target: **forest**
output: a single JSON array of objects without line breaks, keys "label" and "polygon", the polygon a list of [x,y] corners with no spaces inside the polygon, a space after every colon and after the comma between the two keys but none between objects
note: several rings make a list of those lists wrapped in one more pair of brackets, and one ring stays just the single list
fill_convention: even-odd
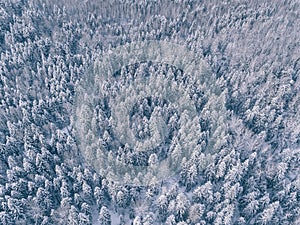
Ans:
[{"label": "forest", "polygon": [[143,0],[1,0],[0,5],[0,224],[7,225],[90,225],[193,225],[300,224],[300,4],[298,0],[250,1]]}]

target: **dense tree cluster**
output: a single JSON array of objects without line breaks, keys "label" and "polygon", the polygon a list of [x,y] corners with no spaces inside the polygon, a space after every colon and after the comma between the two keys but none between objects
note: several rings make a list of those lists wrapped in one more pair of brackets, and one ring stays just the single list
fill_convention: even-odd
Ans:
[{"label": "dense tree cluster", "polygon": [[[299,224],[300,198],[300,101],[299,18],[300,6],[298,1],[239,1],[229,0],[220,2],[184,0],[172,1],[128,0],[97,1],[8,0],[0,2],[0,224],[159,224]],[[198,142],[190,158],[180,158],[181,169],[179,173],[159,183],[153,181],[147,186],[121,186],[95,172],[85,161],[80,152],[76,134],[73,108],[76,95],[76,85],[85,78],[88,67],[97,57],[115,47],[129,42],[144,40],[165,40],[185,45],[210,65],[212,76],[217,77],[218,97],[204,92],[206,83],[190,89],[190,95],[200,116],[200,121],[187,121],[186,129],[179,129],[180,122],[184,124],[183,115],[178,115],[171,104],[162,99],[141,98],[133,107],[130,124],[136,138],[144,139],[151,135],[151,116],[158,107],[167,122],[170,151],[174,160],[184,148],[176,138],[177,133],[188,136],[190,127],[200,126]],[[167,154],[161,150],[149,153],[146,158],[123,155],[129,150],[125,144],[121,149],[113,149],[114,138],[109,117],[110,113],[104,100],[93,110],[94,122],[99,135],[100,145],[115,151],[117,155],[133,165],[137,159],[152,167]],[[131,64],[123,72],[127,78],[137,73]],[[184,73],[176,68],[163,68],[170,71],[169,76]],[[151,65],[145,64],[150,77],[161,65],[151,70]],[[215,106],[216,98],[222,99],[223,105]],[[210,119],[217,120],[219,125],[214,128]]]}]

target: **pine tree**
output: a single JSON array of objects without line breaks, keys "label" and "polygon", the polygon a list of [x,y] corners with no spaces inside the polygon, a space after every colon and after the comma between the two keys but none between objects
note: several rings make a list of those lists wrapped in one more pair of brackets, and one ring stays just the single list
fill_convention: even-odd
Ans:
[{"label": "pine tree", "polygon": [[195,204],[191,206],[189,210],[189,218],[192,222],[193,223],[199,222],[200,221],[202,216],[203,216],[205,208],[205,205],[201,204]]},{"label": "pine tree", "polygon": [[267,224],[272,223],[272,221],[274,214],[278,208],[280,206],[278,201],[275,202],[271,204],[266,208],[264,210],[260,215],[258,220],[259,224],[263,224],[263,225]]},{"label": "pine tree", "polygon": [[77,209],[73,206],[71,206],[70,210],[69,208],[68,219],[68,224],[73,225],[78,225],[78,214]]},{"label": "pine tree", "polygon": [[188,215],[189,201],[186,196],[182,193],[180,193],[176,198],[176,204],[175,209],[176,215],[176,219],[180,221],[185,220],[186,220]]},{"label": "pine tree", "polygon": [[174,215],[170,215],[167,219],[165,224],[168,225],[175,225],[176,223],[175,216]]},{"label": "pine tree", "polygon": [[91,203],[93,199],[92,192],[92,188],[85,182],[83,182],[82,188],[82,192],[84,200],[89,203]]},{"label": "pine tree", "polygon": [[99,219],[98,219],[101,225],[111,225],[111,218],[108,208],[104,206],[102,206],[100,210],[99,217]]},{"label": "pine tree", "polygon": [[85,213],[79,213],[78,216],[78,225],[91,225],[92,223],[90,217],[90,216]]},{"label": "pine tree", "polygon": [[158,207],[159,211],[160,214],[164,216],[166,214],[168,207],[168,200],[167,198],[164,194],[160,196],[157,200]]},{"label": "pine tree", "polygon": [[152,214],[150,214],[146,215],[143,219],[143,225],[154,225],[154,219]]},{"label": "pine tree", "polygon": [[140,216],[136,216],[133,221],[133,225],[142,225],[142,220]]},{"label": "pine tree", "polygon": [[194,201],[198,202],[199,203],[212,203],[213,201],[213,196],[212,183],[209,181],[203,185],[200,186],[195,189],[193,193],[193,197]]}]

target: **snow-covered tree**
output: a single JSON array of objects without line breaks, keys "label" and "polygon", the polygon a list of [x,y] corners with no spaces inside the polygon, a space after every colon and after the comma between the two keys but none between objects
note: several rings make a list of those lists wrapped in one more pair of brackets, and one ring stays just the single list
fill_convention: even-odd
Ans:
[{"label": "snow-covered tree", "polygon": [[98,219],[100,224],[103,225],[110,225],[111,223],[111,216],[109,211],[107,207],[103,206],[102,206],[99,213],[99,217]]}]

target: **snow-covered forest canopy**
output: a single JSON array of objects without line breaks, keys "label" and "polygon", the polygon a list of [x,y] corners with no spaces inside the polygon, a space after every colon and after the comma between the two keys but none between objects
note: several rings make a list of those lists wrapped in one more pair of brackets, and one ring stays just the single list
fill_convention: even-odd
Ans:
[{"label": "snow-covered forest canopy", "polygon": [[[140,0],[1,0],[0,5],[0,224],[44,224],[148,225],[261,224],[300,224],[300,8],[300,2],[296,0],[252,1]],[[152,52],[145,54],[124,53],[118,50],[138,42],[142,52],[148,43],[158,43]],[[189,70],[191,62],[200,68]],[[164,173],[166,168],[173,172]]]}]

